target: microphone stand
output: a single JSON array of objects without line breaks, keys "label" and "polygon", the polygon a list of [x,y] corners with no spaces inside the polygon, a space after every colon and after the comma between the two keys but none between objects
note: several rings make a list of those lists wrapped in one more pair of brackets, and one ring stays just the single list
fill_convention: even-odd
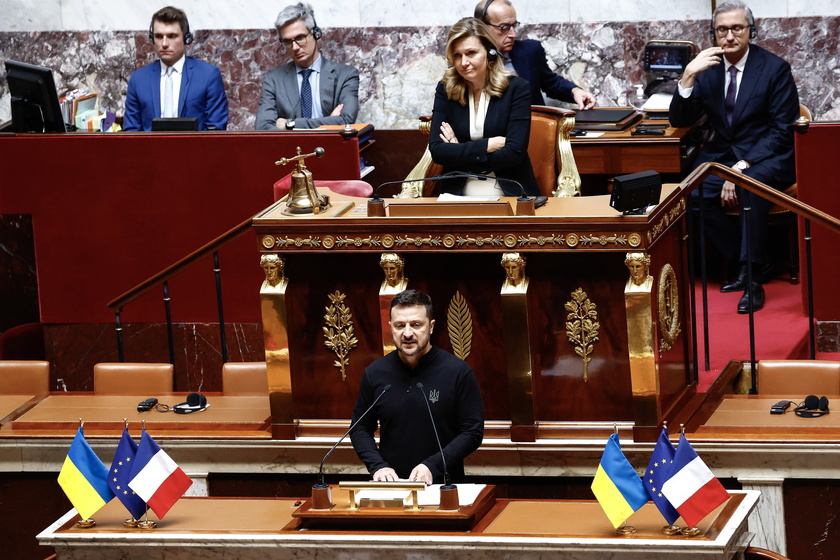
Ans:
[{"label": "microphone stand", "polygon": [[440,488],[440,499],[439,510],[444,511],[456,511],[460,509],[460,505],[457,487],[457,485],[451,483],[445,457],[439,437],[428,399],[423,390],[424,386],[420,381],[415,385],[420,391],[426,405],[430,418],[443,463],[444,484]]},{"label": "microphone stand", "polygon": [[359,417],[324,456],[319,467],[318,482],[312,486],[311,505],[311,509],[320,510],[327,510],[332,508],[331,493],[329,485],[325,483],[325,479],[323,471],[323,467],[327,458],[357,425],[373,408],[381,398],[393,385],[387,384],[373,402]]}]

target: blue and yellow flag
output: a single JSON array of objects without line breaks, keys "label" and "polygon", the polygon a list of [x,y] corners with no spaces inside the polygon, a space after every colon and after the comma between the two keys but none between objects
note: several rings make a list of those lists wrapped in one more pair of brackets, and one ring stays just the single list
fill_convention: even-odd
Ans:
[{"label": "blue and yellow flag", "polygon": [[74,507],[83,519],[88,519],[115,496],[107,484],[108,469],[97,456],[86,441],[84,437],[83,429],[80,427],[71,445],[58,477],[59,484]]},{"label": "blue and yellow flag", "polygon": [[642,507],[648,500],[647,492],[640,478],[621,451],[618,434],[614,433],[610,437],[606,445],[591,488],[605,513],[615,528],[620,527],[634,512]]}]

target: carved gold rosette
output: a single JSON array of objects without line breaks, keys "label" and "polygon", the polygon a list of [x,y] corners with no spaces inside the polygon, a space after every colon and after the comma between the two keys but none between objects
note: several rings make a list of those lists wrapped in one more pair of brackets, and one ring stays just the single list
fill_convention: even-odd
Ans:
[{"label": "carved gold rosette", "polygon": [[670,350],[681,331],[679,318],[679,291],[675,272],[671,264],[665,264],[662,268],[659,275],[657,299],[659,328],[661,337],[659,346],[662,353]]},{"label": "carved gold rosette", "polygon": [[571,294],[572,299],[564,305],[567,312],[566,332],[569,342],[575,346],[575,351],[583,360],[583,381],[588,383],[588,364],[591,360],[590,356],[594,349],[594,343],[598,341],[600,325],[597,319],[596,305],[589,300],[587,294],[580,287]]},{"label": "carved gold rosette", "polygon": [[450,342],[452,346],[453,354],[462,360],[466,360],[470,354],[473,330],[472,319],[468,304],[458,290],[450,301],[447,311],[447,325]]},{"label": "carved gold rosette", "polygon": [[341,371],[342,381],[346,381],[346,367],[349,363],[349,352],[358,345],[358,341],[354,334],[354,328],[352,314],[345,302],[346,295],[337,291],[328,295],[331,304],[325,308],[326,313],[324,317],[325,324],[322,328],[325,339],[325,346],[334,352],[337,358],[333,365]]}]

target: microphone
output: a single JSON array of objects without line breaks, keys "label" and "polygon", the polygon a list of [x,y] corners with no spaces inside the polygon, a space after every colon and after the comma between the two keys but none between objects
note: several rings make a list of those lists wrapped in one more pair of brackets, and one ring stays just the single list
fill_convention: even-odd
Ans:
[{"label": "microphone", "polygon": [[[356,426],[373,408],[385,393],[392,388],[392,384],[387,384],[373,402],[359,417],[332,447],[325,455],[320,464],[318,475],[318,483],[313,486],[313,509],[328,509],[332,505],[328,494],[329,486],[325,483],[325,479],[323,469],[326,460],[334,450],[347,436]],[[316,504],[319,500],[319,494],[326,490],[326,501],[330,504],[323,508]]]},{"label": "microphone", "polygon": [[457,487],[451,484],[450,478],[445,457],[439,437],[438,431],[434,420],[428,399],[425,394],[424,390],[424,386],[421,382],[417,382],[415,387],[420,391],[426,405],[430,418],[434,433],[439,449],[443,462],[444,486],[440,489],[447,490]]}]

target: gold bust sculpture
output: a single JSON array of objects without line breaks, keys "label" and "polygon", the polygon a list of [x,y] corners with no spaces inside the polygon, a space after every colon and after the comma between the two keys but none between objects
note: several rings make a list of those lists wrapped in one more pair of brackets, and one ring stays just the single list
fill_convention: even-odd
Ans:
[{"label": "gold bust sculpture", "polygon": [[501,260],[501,265],[505,271],[506,277],[503,287],[503,291],[523,291],[527,289],[528,281],[525,272],[526,258],[519,253],[504,253]]},{"label": "gold bust sculpture", "polygon": [[631,252],[626,254],[625,265],[628,269],[630,274],[630,281],[635,286],[642,287],[652,280],[649,274],[649,269],[651,261],[650,257],[646,253],[640,252]]},{"label": "gold bust sculpture", "polygon": [[380,266],[382,269],[385,277],[380,290],[381,293],[398,293],[406,289],[408,280],[404,275],[404,259],[399,255],[395,253],[383,253],[380,258]]},{"label": "gold bust sculpture", "polygon": [[262,287],[263,290],[269,289],[276,289],[284,287],[288,279],[284,276],[285,259],[278,254],[270,253],[261,256],[260,261],[260,265],[263,269],[265,273],[265,280]]}]

